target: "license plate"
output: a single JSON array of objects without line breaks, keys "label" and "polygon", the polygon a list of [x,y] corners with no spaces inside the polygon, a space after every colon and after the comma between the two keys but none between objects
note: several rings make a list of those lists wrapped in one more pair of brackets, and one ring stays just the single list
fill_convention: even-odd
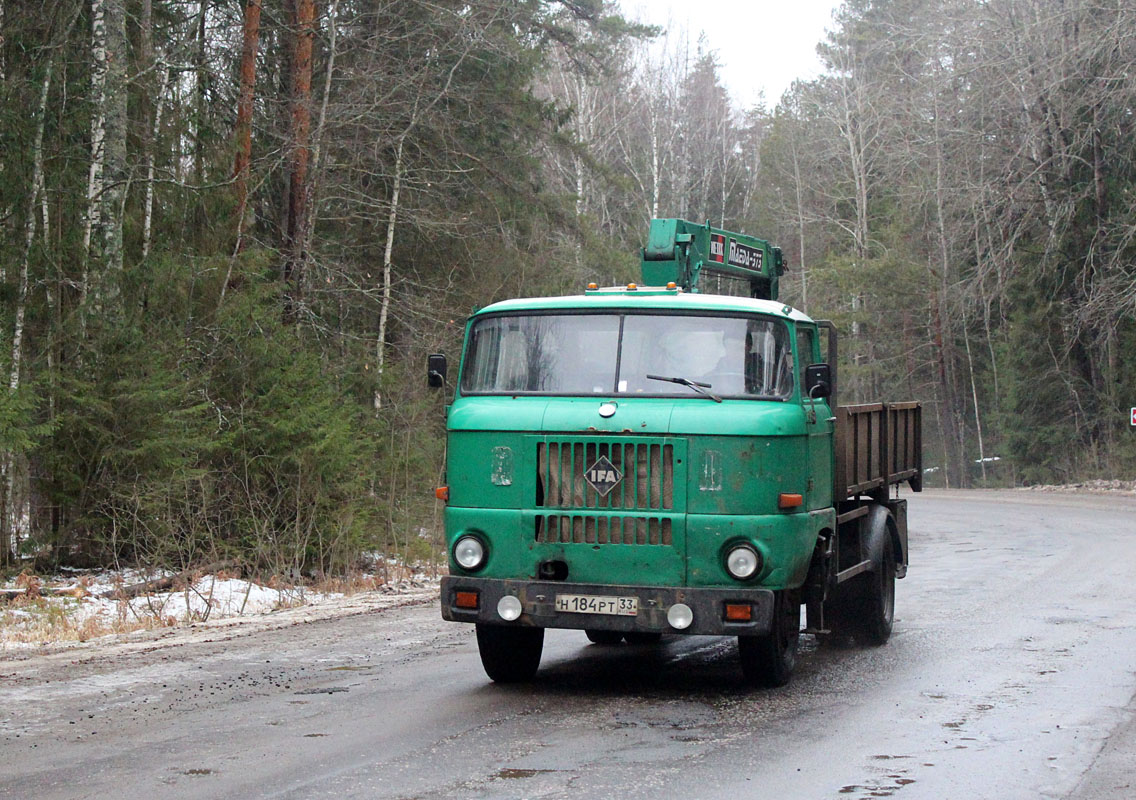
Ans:
[{"label": "license plate", "polygon": [[631,616],[636,616],[638,611],[638,597],[575,595],[565,595],[557,594],[555,608],[559,612],[597,614]]}]

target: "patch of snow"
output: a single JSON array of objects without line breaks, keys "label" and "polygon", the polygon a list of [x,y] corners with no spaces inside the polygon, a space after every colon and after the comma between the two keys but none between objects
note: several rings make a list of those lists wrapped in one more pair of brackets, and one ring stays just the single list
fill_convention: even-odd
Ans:
[{"label": "patch of snow", "polygon": [[[154,592],[131,598],[114,595],[118,589],[155,578],[155,574],[127,570],[82,574],[72,570],[50,579],[34,579],[43,594],[39,597],[19,598],[0,604],[0,650],[41,646],[67,640],[85,640],[142,629],[165,628],[242,617],[265,617],[295,607],[342,606],[346,591],[318,591],[301,586],[275,587],[223,575],[208,575],[175,590]],[[381,577],[369,576],[369,594],[395,595],[420,590],[436,582],[436,575],[430,576],[422,565],[407,566],[379,556],[376,571]],[[9,589],[21,586],[17,578],[3,585]],[[52,590],[66,589],[66,594],[49,594],[48,587]]]}]

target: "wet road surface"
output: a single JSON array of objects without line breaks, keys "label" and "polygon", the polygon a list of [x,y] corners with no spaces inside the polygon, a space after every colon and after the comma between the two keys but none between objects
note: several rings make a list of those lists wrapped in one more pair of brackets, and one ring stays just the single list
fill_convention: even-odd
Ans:
[{"label": "wet road surface", "polygon": [[549,631],[538,679],[523,687],[496,687],[481,672],[472,627],[441,622],[435,603],[173,646],[0,662],[0,798],[216,797],[453,798],[937,798],[1136,798],[1134,698],[1136,677],[1136,499],[1019,493],[927,493],[910,497],[911,570],[897,585],[897,620],[890,644],[871,650],[820,645],[805,635],[794,681],[782,690],[752,690],[743,685],[733,639],[667,637],[660,646],[591,646],[581,632]]}]

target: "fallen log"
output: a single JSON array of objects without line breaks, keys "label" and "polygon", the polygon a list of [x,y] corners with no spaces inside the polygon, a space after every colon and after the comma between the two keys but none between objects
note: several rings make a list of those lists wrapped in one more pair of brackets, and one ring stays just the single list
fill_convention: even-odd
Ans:
[{"label": "fallen log", "polygon": [[182,571],[178,573],[113,589],[99,594],[100,599],[131,599],[149,593],[171,590],[190,582],[194,576],[206,574],[234,566],[234,561],[224,561]]}]

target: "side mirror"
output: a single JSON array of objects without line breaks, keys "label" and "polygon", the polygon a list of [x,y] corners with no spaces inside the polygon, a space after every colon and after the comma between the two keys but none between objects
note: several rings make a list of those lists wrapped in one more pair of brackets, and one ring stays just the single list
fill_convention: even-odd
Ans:
[{"label": "side mirror", "polygon": [[429,354],[427,362],[427,374],[428,386],[432,388],[440,388],[445,385],[447,376],[447,361],[445,355],[441,354]]},{"label": "side mirror", "polygon": [[773,265],[778,276],[784,275],[786,271],[786,266],[782,249],[779,247],[772,247],[773,259]]},{"label": "side mirror", "polygon": [[825,362],[806,366],[804,392],[810,399],[820,399],[829,397],[831,393],[831,366]]}]

